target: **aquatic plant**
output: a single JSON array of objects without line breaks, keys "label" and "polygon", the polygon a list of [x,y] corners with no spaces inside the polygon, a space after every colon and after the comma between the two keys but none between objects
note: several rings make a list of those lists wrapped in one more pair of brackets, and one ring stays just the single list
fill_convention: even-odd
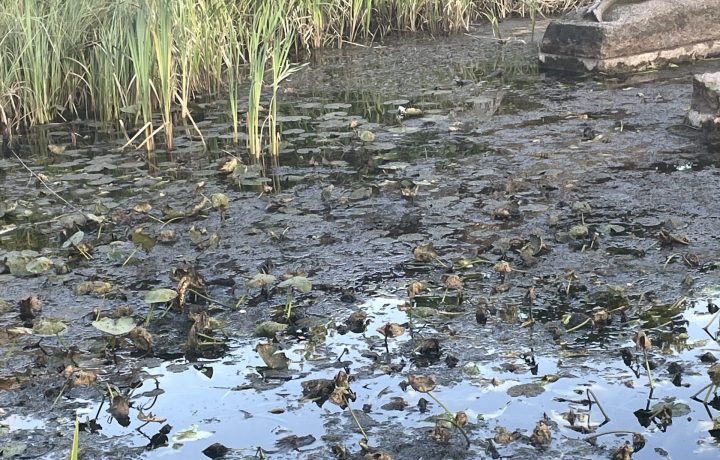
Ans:
[{"label": "aquatic plant", "polygon": [[[200,132],[191,115],[190,103],[196,94],[227,95],[233,123],[234,139],[238,140],[238,94],[244,78],[249,77],[248,96],[248,148],[252,157],[258,158],[261,150],[263,121],[259,115],[265,72],[272,68],[272,89],[276,105],[279,84],[296,68],[288,65],[291,52],[378,38],[395,31],[429,31],[435,34],[467,30],[472,21],[486,17],[499,37],[499,22],[511,15],[544,14],[561,12],[577,6],[582,0],[356,0],[306,0],[261,2],[214,0],[139,0],[133,3],[122,0],[27,0],[23,2],[4,2],[0,7],[0,117],[6,138],[24,127],[72,118],[92,118],[110,124],[119,123],[124,131],[128,121],[136,133],[130,140],[140,139],[139,146],[155,149],[155,134],[164,131],[166,147],[173,148],[173,109],[179,108],[179,120],[190,121],[195,131]],[[269,133],[271,150],[277,151],[277,136]],[[268,128],[273,132],[275,120],[271,113]],[[160,127],[152,116],[159,114],[163,120]]]}]

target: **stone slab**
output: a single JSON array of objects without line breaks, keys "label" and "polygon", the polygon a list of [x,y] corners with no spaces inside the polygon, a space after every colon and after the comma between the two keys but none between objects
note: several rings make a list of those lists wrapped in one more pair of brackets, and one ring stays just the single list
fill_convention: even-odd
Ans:
[{"label": "stone slab", "polygon": [[539,57],[541,68],[575,72],[594,72],[617,73],[640,70],[670,62],[677,62],[720,55],[720,0],[619,0],[605,12],[600,23],[583,9],[550,23],[546,30],[541,44]]},{"label": "stone slab", "polygon": [[699,74],[693,76],[693,92],[691,106],[687,116],[687,122],[694,127],[703,130],[709,142],[714,145],[720,143],[720,72]]}]

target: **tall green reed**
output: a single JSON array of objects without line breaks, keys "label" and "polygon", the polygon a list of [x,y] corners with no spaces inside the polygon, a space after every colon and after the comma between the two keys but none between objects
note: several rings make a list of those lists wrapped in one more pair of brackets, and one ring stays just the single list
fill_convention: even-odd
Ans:
[{"label": "tall green reed", "polygon": [[150,12],[143,8],[144,4],[140,4],[135,11],[134,23],[127,31],[125,37],[134,71],[132,78],[135,90],[134,97],[135,106],[137,110],[138,117],[142,117],[143,125],[139,132],[146,134],[143,142],[149,151],[155,150],[153,122],[153,88],[152,79],[155,65],[154,52],[150,28],[151,24]]},{"label": "tall green reed", "polygon": [[155,64],[157,75],[157,84],[153,85],[151,79],[151,86],[161,109],[167,150],[171,150],[173,146],[173,123],[171,111],[176,89],[176,74],[174,70],[175,63],[173,57],[174,35],[174,16],[173,5],[176,5],[175,0],[146,0],[146,8],[151,12],[150,31],[152,38],[152,45],[156,59]]},{"label": "tall green reed", "polygon": [[[184,124],[189,120],[199,134],[191,114],[192,99],[199,94],[216,98],[226,94],[230,102],[235,136],[238,140],[240,83],[249,77],[247,124],[251,157],[261,155],[264,125],[269,132],[271,150],[277,151],[276,111],[279,86],[290,68],[285,67],[294,49],[309,49],[375,38],[393,31],[422,30],[441,33],[467,29],[470,22],[484,16],[499,37],[499,21],[512,14],[530,15],[534,27],[536,16],[575,7],[581,0],[211,0],[23,0],[0,2],[0,120],[6,131],[71,117],[91,117],[110,123],[130,118],[150,150],[155,147],[154,133],[164,130],[166,145],[171,148],[178,119]],[[266,71],[272,73],[271,113],[264,123],[260,116],[262,95]],[[162,124],[154,127],[156,115],[162,117]]]}]

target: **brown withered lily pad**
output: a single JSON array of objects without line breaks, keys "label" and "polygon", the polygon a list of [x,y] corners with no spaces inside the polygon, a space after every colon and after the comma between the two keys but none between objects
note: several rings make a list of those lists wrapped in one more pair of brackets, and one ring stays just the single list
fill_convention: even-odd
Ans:
[{"label": "brown withered lily pad", "polygon": [[425,375],[414,375],[410,374],[407,379],[409,384],[414,390],[422,393],[426,393],[432,391],[436,388],[437,384],[435,379],[433,376]]},{"label": "brown withered lily pad", "polygon": [[528,383],[524,384],[521,384],[511,387],[507,390],[507,394],[512,397],[517,397],[521,396],[530,397],[534,397],[538,396],[543,393],[544,393],[545,389],[543,386],[536,383]]}]

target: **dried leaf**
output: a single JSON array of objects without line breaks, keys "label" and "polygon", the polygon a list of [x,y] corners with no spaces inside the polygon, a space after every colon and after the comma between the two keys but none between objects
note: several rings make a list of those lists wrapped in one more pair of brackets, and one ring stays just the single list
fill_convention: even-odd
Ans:
[{"label": "dried leaf", "polygon": [[382,335],[388,338],[393,338],[401,336],[405,331],[404,327],[396,323],[387,323],[376,330]]},{"label": "dried leaf", "polygon": [[409,284],[407,290],[409,298],[412,299],[416,296],[421,293],[425,290],[426,286],[424,283],[418,281],[414,281]]},{"label": "dried leaf", "polygon": [[426,393],[432,391],[436,388],[437,384],[433,376],[427,375],[414,375],[412,374],[408,376],[408,382],[414,390],[422,393]]},{"label": "dried leaf", "polygon": [[281,370],[287,369],[290,361],[284,353],[280,351],[277,345],[272,343],[265,343],[256,345],[256,351],[260,356],[268,368],[272,369]]},{"label": "dried leaf", "polygon": [[650,338],[646,334],[644,331],[638,331],[635,335],[634,340],[636,347],[636,349],[641,350],[649,350],[652,346],[652,342]]},{"label": "dried leaf", "polygon": [[434,248],[432,242],[427,244],[418,246],[413,250],[413,254],[415,259],[420,262],[430,262],[435,260],[438,258],[438,254]]},{"label": "dried leaf", "polygon": [[43,306],[42,302],[36,295],[31,295],[19,301],[20,319],[23,321],[31,321],[37,317],[42,313]]}]

